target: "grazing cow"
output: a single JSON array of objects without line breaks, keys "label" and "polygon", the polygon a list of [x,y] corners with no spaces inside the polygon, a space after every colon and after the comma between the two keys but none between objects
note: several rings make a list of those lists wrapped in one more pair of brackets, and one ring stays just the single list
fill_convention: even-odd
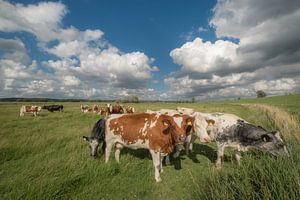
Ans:
[{"label": "grazing cow", "polygon": [[99,109],[98,114],[101,115],[107,115],[107,108],[99,107]]},{"label": "grazing cow", "polygon": [[218,133],[215,137],[217,143],[218,151],[218,155],[216,163],[216,168],[221,168],[222,156],[223,158],[225,147],[230,147],[236,150],[235,156],[239,165],[240,163],[241,156],[240,152],[244,152],[251,149],[255,149],[271,153],[272,155],[279,156],[277,155],[285,156],[289,155],[285,145],[278,132],[274,131],[273,132],[269,132],[262,128],[263,127],[253,125],[242,120],[238,120],[236,124],[228,127],[220,133]]},{"label": "grazing cow", "polygon": [[63,105],[53,105],[45,106],[45,104],[42,108],[42,109],[46,109],[51,112],[57,111],[61,111],[59,112],[63,111]]},{"label": "grazing cow", "polygon": [[29,105],[25,106],[27,105],[22,105],[20,109],[20,116],[24,116],[25,113],[31,113],[34,115],[32,116],[37,116],[37,113],[41,111],[41,107],[39,106],[33,105],[27,106]]},{"label": "grazing cow", "polygon": [[90,137],[84,136],[83,135],[83,139],[89,143],[90,151],[90,155],[96,157],[98,151],[98,147],[101,142],[103,142],[102,149],[104,153],[105,147],[105,119],[99,119],[96,123],[93,128],[92,133]]},{"label": "grazing cow", "polygon": [[89,109],[89,106],[87,105],[81,105],[80,108],[82,112],[84,112]]},{"label": "grazing cow", "polygon": [[[155,170],[155,179],[157,183],[161,181],[160,173],[162,169],[162,156],[172,152],[175,144],[181,144],[185,141],[187,133],[186,132],[192,129],[192,123],[195,118],[185,118],[181,116],[176,116],[172,117],[168,115],[153,113],[137,113],[139,114],[121,115],[112,115],[107,118],[106,127],[106,134],[105,138],[106,144],[105,161],[108,162],[111,150],[114,145],[116,146],[115,157],[118,163],[119,161],[120,151],[124,146],[135,149],[144,148],[149,149],[153,162]],[[185,125],[185,129],[181,128],[184,123]]]},{"label": "grazing cow", "polygon": [[127,106],[126,110],[125,108],[126,113],[131,114],[135,112],[135,111],[134,107],[128,106]]},{"label": "grazing cow", "polygon": [[107,115],[112,114],[123,114],[124,112],[124,110],[122,106],[118,104],[113,105],[111,104],[107,104]]},{"label": "grazing cow", "polygon": [[99,112],[99,107],[98,106],[94,104],[92,108],[92,112],[97,113]]}]

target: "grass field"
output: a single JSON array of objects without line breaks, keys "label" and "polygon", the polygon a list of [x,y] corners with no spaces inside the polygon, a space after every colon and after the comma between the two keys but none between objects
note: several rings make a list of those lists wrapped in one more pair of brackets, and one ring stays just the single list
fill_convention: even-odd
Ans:
[{"label": "grass field", "polygon": [[[154,170],[149,153],[145,150],[139,150],[135,151],[127,149],[121,153],[121,164],[116,164],[112,153],[110,163],[104,164],[104,156],[97,159],[91,158],[88,154],[88,146],[82,139],[82,135],[89,135],[94,124],[100,116],[92,114],[84,114],[80,112],[80,103],[63,103],[66,110],[62,113],[50,113],[44,110],[38,117],[29,116],[19,117],[20,102],[0,102],[0,199],[162,199],[166,200],[171,199],[300,199],[300,143],[292,136],[300,133],[298,128],[290,129],[282,131],[291,155],[289,158],[275,158],[269,155],[257,152],[245,153],[241,166],[237,165],[230,151],[226,152],[224,167],[219,171],[214,168],[214,162],[216,158],[216,149],[215,144],[206,145],[197,143],[194,148],[195,152],[191,156],[182,155],[180,159],[174,160],[171,166],[165,166],[162,175],[163,182],[155,184],[154,175]],[[165,103],[146,103],[132,104],[139,113],[148,109],[156,110],[162,108],[190,107],[200,111],[234,113],[250,122],[261,125],[270,130],[280,128],[281,118],[275,122],[273,116],[257,108],[253,108],[248,104],[260,104],[278,107],[281,111],[276,111],[274,115],[286,116],[281,113],[284,113],[291,117],[287,122],[294,120],[299,124],[300,114],[300,95],[289,95],[291,96],[274,97],[259,99],[248,99],[232,101],[209,102],[185,104]],[[42,106],[44,103],[35,103]],[[288,117],[284,117],[283,121]]]}]

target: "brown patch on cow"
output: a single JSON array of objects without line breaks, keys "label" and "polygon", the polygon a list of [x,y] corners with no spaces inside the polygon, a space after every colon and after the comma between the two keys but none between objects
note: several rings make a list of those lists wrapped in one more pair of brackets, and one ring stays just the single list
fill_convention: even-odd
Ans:
[{"label": "brown patch on cow", "polygon": [[38,107],[36,106],[25,106],[26,113],[27,112],[38,112]]},{"label": "brown patch on cow", "polygon": [[[155,151],[159,151],[165,153],[170,153],[173,151],[175,143],[179,143],[179,136],[185,136],[185,131],[180,127],[178,127],[174,120],[172,116],[144,113],[139,113],[137,114],[125,115],[118,118],[113,119],[109,121],[109,127],[112,132],[116,135],[121,135],[123,140],[129,145],[135,143],[140,139],[144,144],[148,139],[149,143],[149,148]],[[154,127],[150,125],[156,123]]]},{"label": "brown patch on cow", "polygon": [[205,121],[208,123],[208,126],[211,126],[215,124],[215,121],[211,119]]}]

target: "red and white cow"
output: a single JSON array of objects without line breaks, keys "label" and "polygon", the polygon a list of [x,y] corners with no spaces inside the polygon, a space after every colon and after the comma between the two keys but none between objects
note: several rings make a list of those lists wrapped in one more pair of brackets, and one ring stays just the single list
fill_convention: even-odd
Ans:
[{"label": "red and white cow", "polygon": [[107,115],[114,114],[123,114],[124,112],[124,110],[122,106],[118,104],[113,105],[111,104],[107,104]]},{"label": "red and white cow", "polygon": [[25,113],[30,113],[34,115],[32,116],[37,116],[38,112],[42,111],[41,110],[41,106],[31,105],[22,105],[20,109],[20,116],[24,116]]},{"label": "red and white cow", "polygon": [[126,110],[125,108],[126,113],[130,114],[135,113],[135,108],[131,106],[127,106]]},{"label": "red and white cow", "polygon": [[87,105],[81,105],[80,107],[81,111],[85,113],[89,108],[89,106]]},{"label": "red and white cow", "polygon": [[105,162],[108,162],[112,147],[116,146],[115,157],[118,163],[119,161],[120,151],[124,146],[135,149],[145,148],[150,150],[155,170],[155,181],[160,182],[161,180],[160,173],[162,169],[162,156],[173,152],[175,144],[180,144],[185,143],[187,132],[191,130],[194,118],[186,115],[171,116],[157,113],[137,113],[139,114],[134,114],[112,115],[107,118],[105,130],[106,129],[105,139],[106,145],[105,158]]}]

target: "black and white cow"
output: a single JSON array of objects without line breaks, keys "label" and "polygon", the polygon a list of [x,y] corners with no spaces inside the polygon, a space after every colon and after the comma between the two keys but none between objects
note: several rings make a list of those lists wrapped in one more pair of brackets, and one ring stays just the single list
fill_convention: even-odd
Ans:
[{"label": "black and white cow", "polygon": [[[234,148],[236,152],[235,157],[240,165],[241,154],[239,153],[245,151],[252,149],[256,149],[268,152],[274,155],[288,155],[287,150],[278,132],[269,132],[259,126],[256,126],[247,122],[241,118],[233,114],[223,113],[210,113],[196,112],[192,109],[188,108],[177,108],[178,111],[184,113],[189,114],[193,113],[205,118],[207,123],[207,131],[212,141],[216,141],[218,149],[218,157],[215,165],[219,168],[221,167],[222,158],[224,154],[224,148],[229,147]],[[191,138],[189,146],[189,150],[193,150],[193,143],[196,138]]]},{"label": "black and white cow", "polygon": [[90,151],[90,155],[96,157],[97,155],[99,143],[103,142],[102,148],[102,152],[104,152],[106,147],[105,138],[105,124],[106,120],[104,119],[99,119],[94,126],[90,137],[84,136],[83,135],[83,139],[89,143]]},{"label": "black and white cow", "polygon": [[254,125],[243,121],[244,120],[238,120],[236,124],[228,128],[220,133],[215,134],[215,141],[216,139],[218,149],[216,165],[217,168],[221,168],[221,164],[224,153],[224,149],[227,147],[233,148],[235,151],[235,156],[239,164],[240,164],[241,155],[240,152],[244,152],[252,149],[256,149],[262,151],[270,153],[276,156],[287,156],[289,155],[285,145],[278,132],[274,131],[270,132],[259,126]]},{"label": "black and white cow", "polygon": [[51,112],[57,111],[61,111],[59,112],[63,111],[63,105],[52,105],[46,106],[45,104],[42,108],[42,109],[46,109]]}]

